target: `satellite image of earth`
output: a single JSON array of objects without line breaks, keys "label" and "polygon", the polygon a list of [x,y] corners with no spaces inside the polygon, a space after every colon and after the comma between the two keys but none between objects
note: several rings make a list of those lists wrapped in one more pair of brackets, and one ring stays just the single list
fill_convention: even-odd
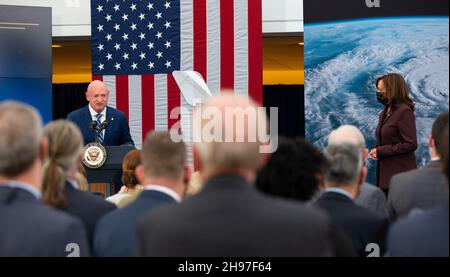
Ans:
[{"label": "satellite image of earth", "polygon": [[[321,148],[325,147],[328,134],[334,129],[343,124],[351,124],[357,126],[364,134],[368,149],[375,144],[375,131],[379,114],[384,107],[376,101],[374,82],[376,78],[386,73],[394,72],[402,74],[408,82],[411,95],[416,105],[415,114],[419,148],[416,152],[417,162],[420,167],[429,161],[428,146],[428,138],[432,124],[436,117],[449,108],[449,17],[401,17],[399,18],[362,19],[348,21],[314,24],[306,24],[304,30],[305,50],[305,114],[306,138]],[[375,180],[375,161],[368,161],[369,172],[368,181],[373,184]]]}]

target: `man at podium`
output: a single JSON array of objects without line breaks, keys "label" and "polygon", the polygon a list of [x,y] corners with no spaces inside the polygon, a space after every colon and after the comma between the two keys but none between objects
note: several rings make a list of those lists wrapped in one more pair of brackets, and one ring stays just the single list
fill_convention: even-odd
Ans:
[{"label": "man at podium", "polygon": [[131,137],[128,123],[124,113],[111,107],[107,106],[109,95],[109,91],[106,85],[102,81],[96,80],[89,84],[86,94],[86,97],[89,103],[88,105],[72,112],[68,114],[67,119],[75,123],[81,130],[84,140],[84,144],[95,142],[98,135],[98,142],[105,146],[129,145],[134,146],[134,143]]}]

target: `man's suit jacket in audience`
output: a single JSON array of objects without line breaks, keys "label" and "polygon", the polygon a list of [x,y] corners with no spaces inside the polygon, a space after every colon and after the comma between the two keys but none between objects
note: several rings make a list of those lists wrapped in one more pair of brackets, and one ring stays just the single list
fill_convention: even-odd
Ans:
[{"label": "man's suit jacket in audience", "polygon": [[327,216],[321,211],[306,207],[298,203],[272,198],[259,193],[243,179],[237,176],[230,175],[215,177],[208,181],[200,193],[189,198],[179,205],[174,205],[163,207],[142,218],[138,226],[138,242],[139,252],[141,256],[239,256],[332,256],[336,252],[334,243],[336,232]]},{"label": "man's suit jacket in audience", "polygon": [[386,198],[384,192],[379,188],[375,186],[368,183],[364,183],[360,188],[359,194],[354,201],[357,205],[361,206],[370,210],[378,213],[384,216],[388,216],[386,202]]},{"label": "man's suit jacket in audience", "polygon": [[79,249],[79,256],[89,256],[89,251],[85,230],[82,223],[74,217],[62,212],[46,206],[31,193],[26,190],[18,188],[11,188],[1,184],[0,189],[0,256],[44,257],[64,257],[71,254],[76,255]]},{"label": "man's suit jacket in audience", "polygon": [[388,208],[390,216],[393,220],[409,215],[410,213],[421,212],[425,210],[443,206],[448,203],[449,193],[448,187],[441,169],[439,161],[432,161],[421,169],[414,170],[398,174],[393,176],[390,183],[390,189],[388,199]]},{"label": "man's suit jacket in audience", "polygon": [[447,206],[430,210],[418,215],[401,219],[395,224],[394,224],[389,232],[388,241],[388,255],[395,257],[449,257],[449,206]]},{"label": "man's suit jacket in audience", "polygon": [[361,256],[367,256],[366,248],[368,244],[375,243],[379,245],[382,254],[385,250],[385,238],[388,227],[388,218],[355,204],[351,198],[339,192],[331,191],[325,191],[315,204],[326,211],[330,216],[343,230],[352,241],[357,252]]},{"label": "man's suit jacket in audience", "polygon": [[108,214],[99,221],[96,228],[94,244],[94,255],[99,256],[128,257],[137,255],[136,238],[136,226],[138,219],[143,215],[159,207],[167,204],[176,203],[176,200],[172,197],[160,191],[152,190],[144,190],[139,195],[137,199],[125,207]]},{"label": "man's suit jacket in audience", "polygon": [[92,248],[93,238],[94,232],[97,221],[104,215],[113,210],[117,207],[111,203],[106,201],[100,197],[92,194],[88,192],[84,192],[76,188],[68,182],[66,182],[65,193],[67,204],[67,208],[60,209],[80,219],[85,225],[88,237],[89,244]]}]

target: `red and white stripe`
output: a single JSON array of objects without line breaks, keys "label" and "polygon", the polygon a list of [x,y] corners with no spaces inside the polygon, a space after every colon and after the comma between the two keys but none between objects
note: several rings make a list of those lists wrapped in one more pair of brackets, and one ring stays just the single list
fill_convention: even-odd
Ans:
[{"label": "red and white stripe", "polygon": [[[195,70],[202,75],[212,93],[216,94],[225,89],[232,89],[237,94],[251,97],[262,105],[262,13],[261,0],[229,0],[225,1],[215,0],[181,0],[181,70]],[[166,130],[173,126],[177,121],[181,122],[184,136],[189,136],[190,124],[190,117],[192,109],[183,98],[172,74],[157,74],[155,75],[94,75],[92,80],[103,80],[110,90],[109,106],[119,109],[125,113],[129,122],[131,134],[136,146],[140,148],[147,132],[151,130]],[[181,116],[177,119],[170,119],[170,111],[176,107],[181,107]]]}]

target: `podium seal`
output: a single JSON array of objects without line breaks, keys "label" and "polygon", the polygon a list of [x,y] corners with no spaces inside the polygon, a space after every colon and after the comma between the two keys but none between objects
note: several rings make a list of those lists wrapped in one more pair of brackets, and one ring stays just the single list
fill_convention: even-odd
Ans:
[{"label": "podium seal", "polygon": [[107,158],[107,154],[106,150],[102,144],[95,142],[87,144],[84,148],[83,160],[83,164],[87,167],[92,169],[99,168],[104,164]]}]

